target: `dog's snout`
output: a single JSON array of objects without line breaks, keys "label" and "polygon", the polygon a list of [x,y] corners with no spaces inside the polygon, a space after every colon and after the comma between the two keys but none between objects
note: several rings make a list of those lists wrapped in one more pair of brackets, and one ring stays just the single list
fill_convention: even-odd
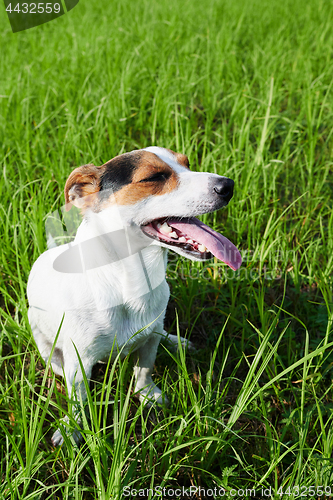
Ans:
[{"label": "dog's snout", "polygon": [[233,195],[234,181],[231,179],[227,178],[223,177],[225,178],[221,178],[218,182],[217,181],[214,187],[214,191],[227,203],[229,202]]}]

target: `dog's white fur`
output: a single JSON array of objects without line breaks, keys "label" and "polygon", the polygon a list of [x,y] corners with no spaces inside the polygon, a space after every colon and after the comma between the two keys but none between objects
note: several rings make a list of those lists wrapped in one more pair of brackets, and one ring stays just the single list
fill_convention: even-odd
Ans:
[{"label": "dog's white fur", "polygon": [[[141,231],[143,250],[118,260],[111,243],[108,245],[108,234],[118,229],[139,227],[152,220],[169,216],[190,217],[212,211],[223,206],[211,189],[212,181],[222,178],[215,174],[193,172],[178,161],[176,154],[162,148],[152,147],[143,150],[154,155],[171,167],[177,180],[174,189],[156,196],[148,192],[133,204],[104,202],[99,210],[95,210],[92,205],[84,207],[84,218],[78,229],[74,243],[49,249],[38,258],[31,271],[28,284],[29,320],[38,349],[46,362],[49,357],[59,326],[63,322],[52,358],[52,367],[55,373],[65,376],[69,395],[79,392],[82,399],[86,397],[82,374],[75,348],[79,352],[88,380],[91,375],[93,365],[100,360],[106,360],[115,344],[114,357],[120,349],[122,357],[134,351],[138,359],[135,369],[135,391],[139,393],[141,400],[163,402],[161,391],[152,381],[152,371],[158,346],[162,337],[167,335],[163,328],[165,312],[169,297],[169,288],[165,279],[168,246],[156,240],[145,243],[147,237]],[[53,267],[58,257],[68,251],[69,258],[74,245],[79,246],[88,241],[92,241],[94,250],[90,256],[89,269],[84,269],[84,257],[82,261],[83,272],[74,273],[60,272]],[[77,185],[69,189],[69,198],[72,204],[82,207],[82,200],[76,193]],[[55,445],[62,443],[63,438],[59,429],[52,438]],[[171,342],[177,345],[178,337],[170,336]],[[107,259],[109,264],[99,265]],[[181,254],[182,249],[173,249]]]}]

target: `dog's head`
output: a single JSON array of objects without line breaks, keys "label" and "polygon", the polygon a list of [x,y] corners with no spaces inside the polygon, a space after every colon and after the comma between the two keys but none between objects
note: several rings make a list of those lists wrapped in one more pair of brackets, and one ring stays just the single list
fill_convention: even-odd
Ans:
[{"label": "dog's head", "polygon": [[[234,182],[230,179],[214,174],[190,171],[188,157],[160,147],[151,147],[134,151],[116,157],[100,167],[86,165],[73,170],[65,185],[65,195],[67,211],[73,204],[85,212],[103,213],[103,221],[108,220],[104,215],[116,207],[125,226],[137,226],[147,236],[155,240],[158,245],[172,250],[193,260],[205,260],[215,256],[226,263],[233,269],[238,269],[241,263],[241,257],[236,247],[226,238],[202,223],[195,216],[214,211],[228,204],[233,195]],[[112,230],[112,216],[110,216],[110,226],[108,230]]]}]

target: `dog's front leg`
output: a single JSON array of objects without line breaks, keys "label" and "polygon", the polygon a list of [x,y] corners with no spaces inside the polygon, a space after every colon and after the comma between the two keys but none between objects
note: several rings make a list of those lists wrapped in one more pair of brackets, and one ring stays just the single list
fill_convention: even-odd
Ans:
[{"label": "dog's front leg", "polygon": [[144,402],[147,406],[151,406],[155,402],[158,404],[168,404],[168,399],[164,396],[162,399],[162,392],[154,383],[152,379],[152,373],[158,347],[161,337],[160,333],[152,333],[145,344],[138,349],[135,353],[136,355],[137,363],[134,369],[135,381],[135,392],[138,392],[140,401]]},{"label": "dog's front leg", "polygon": [[[76,425],[75,424],[76,429],[73,431],[72,436],[77,445],[82,439],[82,435],[78,429],[82,421],[81,414],[81,402],[85,402],[87,395],[86,388],[84,383],[84,379],[78,359],[73,356],[75,356],[72,349],[71,356],[65,357],[65,362],[64,373],[66,381],[68,395],[71,401],[73,418],[75,419]],[[68,427],[69,421],[69,417],[65,417],[60,421],[61,425],[53,435],[51,439],[53,445],[56,446],[62,445],[64,440],[63,435],[65,433],[69,435]],[[90,380],[93,363],[91,359],[85,359],[83,356],[81,359],[87,379]]]}]

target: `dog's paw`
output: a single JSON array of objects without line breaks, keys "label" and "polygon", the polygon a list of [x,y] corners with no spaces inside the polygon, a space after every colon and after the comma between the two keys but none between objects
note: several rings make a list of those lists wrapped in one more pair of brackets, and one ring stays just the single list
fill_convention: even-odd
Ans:
[{"label": "dog's paw", "polygon": [[52,444],[54,447],[61,446],[64,442],[64,435],[68,436],[68,438],[73,440],[73,441],[77,446],[82,440],[82,434],[77,429],[73,431],[72,432],[69,428],[69,421],[68,417],[66,417],[60,421],[60,426],[53,435],[51,439]]},{"label": "dog's paw", "polygon": [[184,348],[188,350],[190,352],[196,352],[196,348],[194,344],[191,341],[184,338],[181,343],[183,347]]},{"label": "dog's paw", "polygon": [[62,445],[64,440],[61,432],[60,429],[57,429],[57,430],[53,435],[51,439],[51,442],[54,447],[60,446]]},{"label": "dog's paw", "polygon": [[[164,341],[163,342],[168,350],[172,352],[177,352],[179,348],[179,341],[177,335],[167,334]],[[187,349],[190,352],[195,352],[196,350],[195,345],[189,340],[183,337],[180,337],[180,343],[183,349]]]},{"label": "dog's paw", "polygon": [[139,400],[147,407],[151,407],[156,404],[160,406],[166,406],[170,403],[165,395],[162,396],[162,391],[154,384],[145,387],[139,391]]}]

